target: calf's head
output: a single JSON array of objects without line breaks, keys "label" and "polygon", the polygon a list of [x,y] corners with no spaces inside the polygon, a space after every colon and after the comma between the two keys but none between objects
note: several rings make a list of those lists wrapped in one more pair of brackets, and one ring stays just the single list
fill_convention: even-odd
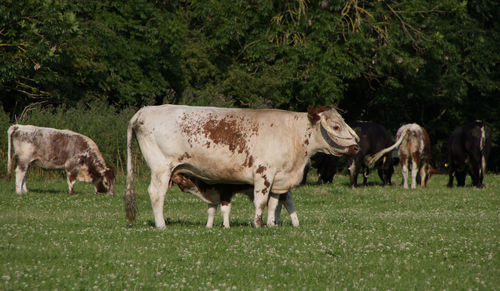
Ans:
[{"label": "calf's head", "polygon": [[357,143],[360,140],[354,130],[347,125],[339,113],[334,108],[326,107],[322,107],[315,109],[309,105],[308,110],[308,115],[309,119],[313,125],[319,123],[321,134],[323,138],[328,144],[330,147],[326,150],[331,154],[336,156],[349,155],[354,155],[359,151],[359,147]]}]

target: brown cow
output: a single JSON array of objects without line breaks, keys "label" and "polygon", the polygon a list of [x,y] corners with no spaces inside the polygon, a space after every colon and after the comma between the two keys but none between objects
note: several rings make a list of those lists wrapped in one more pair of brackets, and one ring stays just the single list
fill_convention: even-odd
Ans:
[{"label": "brown cow", "polygon": [[427,182],[430,176],[430,141],[429,136],[425,129],[415,123],[414,123],[401,126],[396,133],[396,139],[399,140],[401,136],[406,135],[401,144],[398,153],[399,155],[403,178],[403,186],[406,190],[408,187],[408,159],[410,159],[412,164],[411,175],[411,188],[416,189],[416,182],[417,174],[420,173],[420,183],[422,187],[426,187]]},{"label": "brown cow", "polygon": [[[13,125],[8,130],[8,173],[11,174],[14,165],[13,158],[17,164],[16,169],[16,192],[20,194],[27,192],[26,177],[29,165],[34,161],[39,166],[45,169],[64,169],[67,174],[67,180],[69,188],[69,194],[73,195],[73,188],[76,180],[90,182],[94,184],[96,193],[105,193],[114,194],[114,189],[115,177],[113,169],[105,162],[95,142],[86,136],[69,130],[61,130],[50,128],[31,126],[33,125]],[[11,148],[13,144],[15,153],[13,157],[11,155]]]}]

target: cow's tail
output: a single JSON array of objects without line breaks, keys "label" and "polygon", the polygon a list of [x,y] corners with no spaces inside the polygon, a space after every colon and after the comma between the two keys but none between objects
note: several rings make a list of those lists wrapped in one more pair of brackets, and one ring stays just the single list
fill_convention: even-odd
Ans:
[{"label": "cow's tail", "polygon": [[481,126],[481,131],[480,146],[481,158],[480,165],[480,169],[481,173],[479,173],[480,175],[479,174],[480,177],[485,175],[486,167],[485,147],[486,141],[486,131],[484,123]]},{"label": "cow's tail", "polygon": [[133,170],[132,153],[132,149],[134,132],[135,122],[135,116],[130,120],[127,132],[127,169],[126,184],[124,194],[124,203],[125,207],[126,217],[132,225],[135,221],[137,210],[136,194],[134,188]]},{"label": "cow's tail", "polygon": [[382,156],[398,147],[402,142],[408,133],[407,129],[393,145],[382,150],[371,156],[369,155],[368,154],[365,158],[365,164],[370,168],[372,168],[375,164]]},{"label": "cow's tail", "polygon": [[12,136],[14,132],[18,129],[17,125],[10,126],[7,132],[8,134],[8,157],[7,166],[8,178],[10,179],[13,169],[14,164],[13,160],[12,151]]}]

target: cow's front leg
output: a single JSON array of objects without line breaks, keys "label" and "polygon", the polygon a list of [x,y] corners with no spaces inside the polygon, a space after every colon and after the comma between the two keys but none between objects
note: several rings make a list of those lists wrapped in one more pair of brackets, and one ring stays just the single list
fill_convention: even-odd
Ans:
[{"label": "cow's front leg", "polygon": [[207,213],[208,211],[208,217],[206,227],[208,228],[212,228],[213,226],[214,219],[217,208],[217,204],[208,204],[208,208]]},{"label": "cow's front leg", "polygon": [[[263,226],[262,214],[263,216],[263,211],[268,202],[268,198],[270,193],[272,182],[270,174],[265,171],[265,167],[261,165],[257,169],[255,174],[254,183],[254,201],[255,209],[254,224],[257,228]],[[272,220],[274,220],[274,212],[273,216]],[[268,221],[269,223],[269,216]]]},{"label": "cow's front leg", "polygon": [[151,178],[151,182],[148,188],[148,192],[150,197],[156,228],[163,229],[166,227],[164,218],[163,214],[164,200],[170,179],[170,171],[152,171]]}]

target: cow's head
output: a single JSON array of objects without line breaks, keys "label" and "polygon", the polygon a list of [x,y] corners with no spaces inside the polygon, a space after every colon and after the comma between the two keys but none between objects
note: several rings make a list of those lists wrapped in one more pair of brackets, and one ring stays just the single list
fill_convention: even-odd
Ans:
[{"label": "cow's head", "polygon": [[321,107],[315,110],[312,106],[308,106],[308,115],[309,119],[313,125],[319,124],[322,137],[330,147],[327,149],[328,153],[337,156],[341,156],[345,154],[350,155],[356,154],[359,150],[358,141],[359,143],[359,138],[355,132],[347,125],[339,113],[334,108],[326,107]]},{"label": "cow's head", "polygon": [[114,169],[110,166],[108,164],[102,173],[102,176],[101,189],[100,193],[108,193],[114,196],[115,173],[114,175]]}]

